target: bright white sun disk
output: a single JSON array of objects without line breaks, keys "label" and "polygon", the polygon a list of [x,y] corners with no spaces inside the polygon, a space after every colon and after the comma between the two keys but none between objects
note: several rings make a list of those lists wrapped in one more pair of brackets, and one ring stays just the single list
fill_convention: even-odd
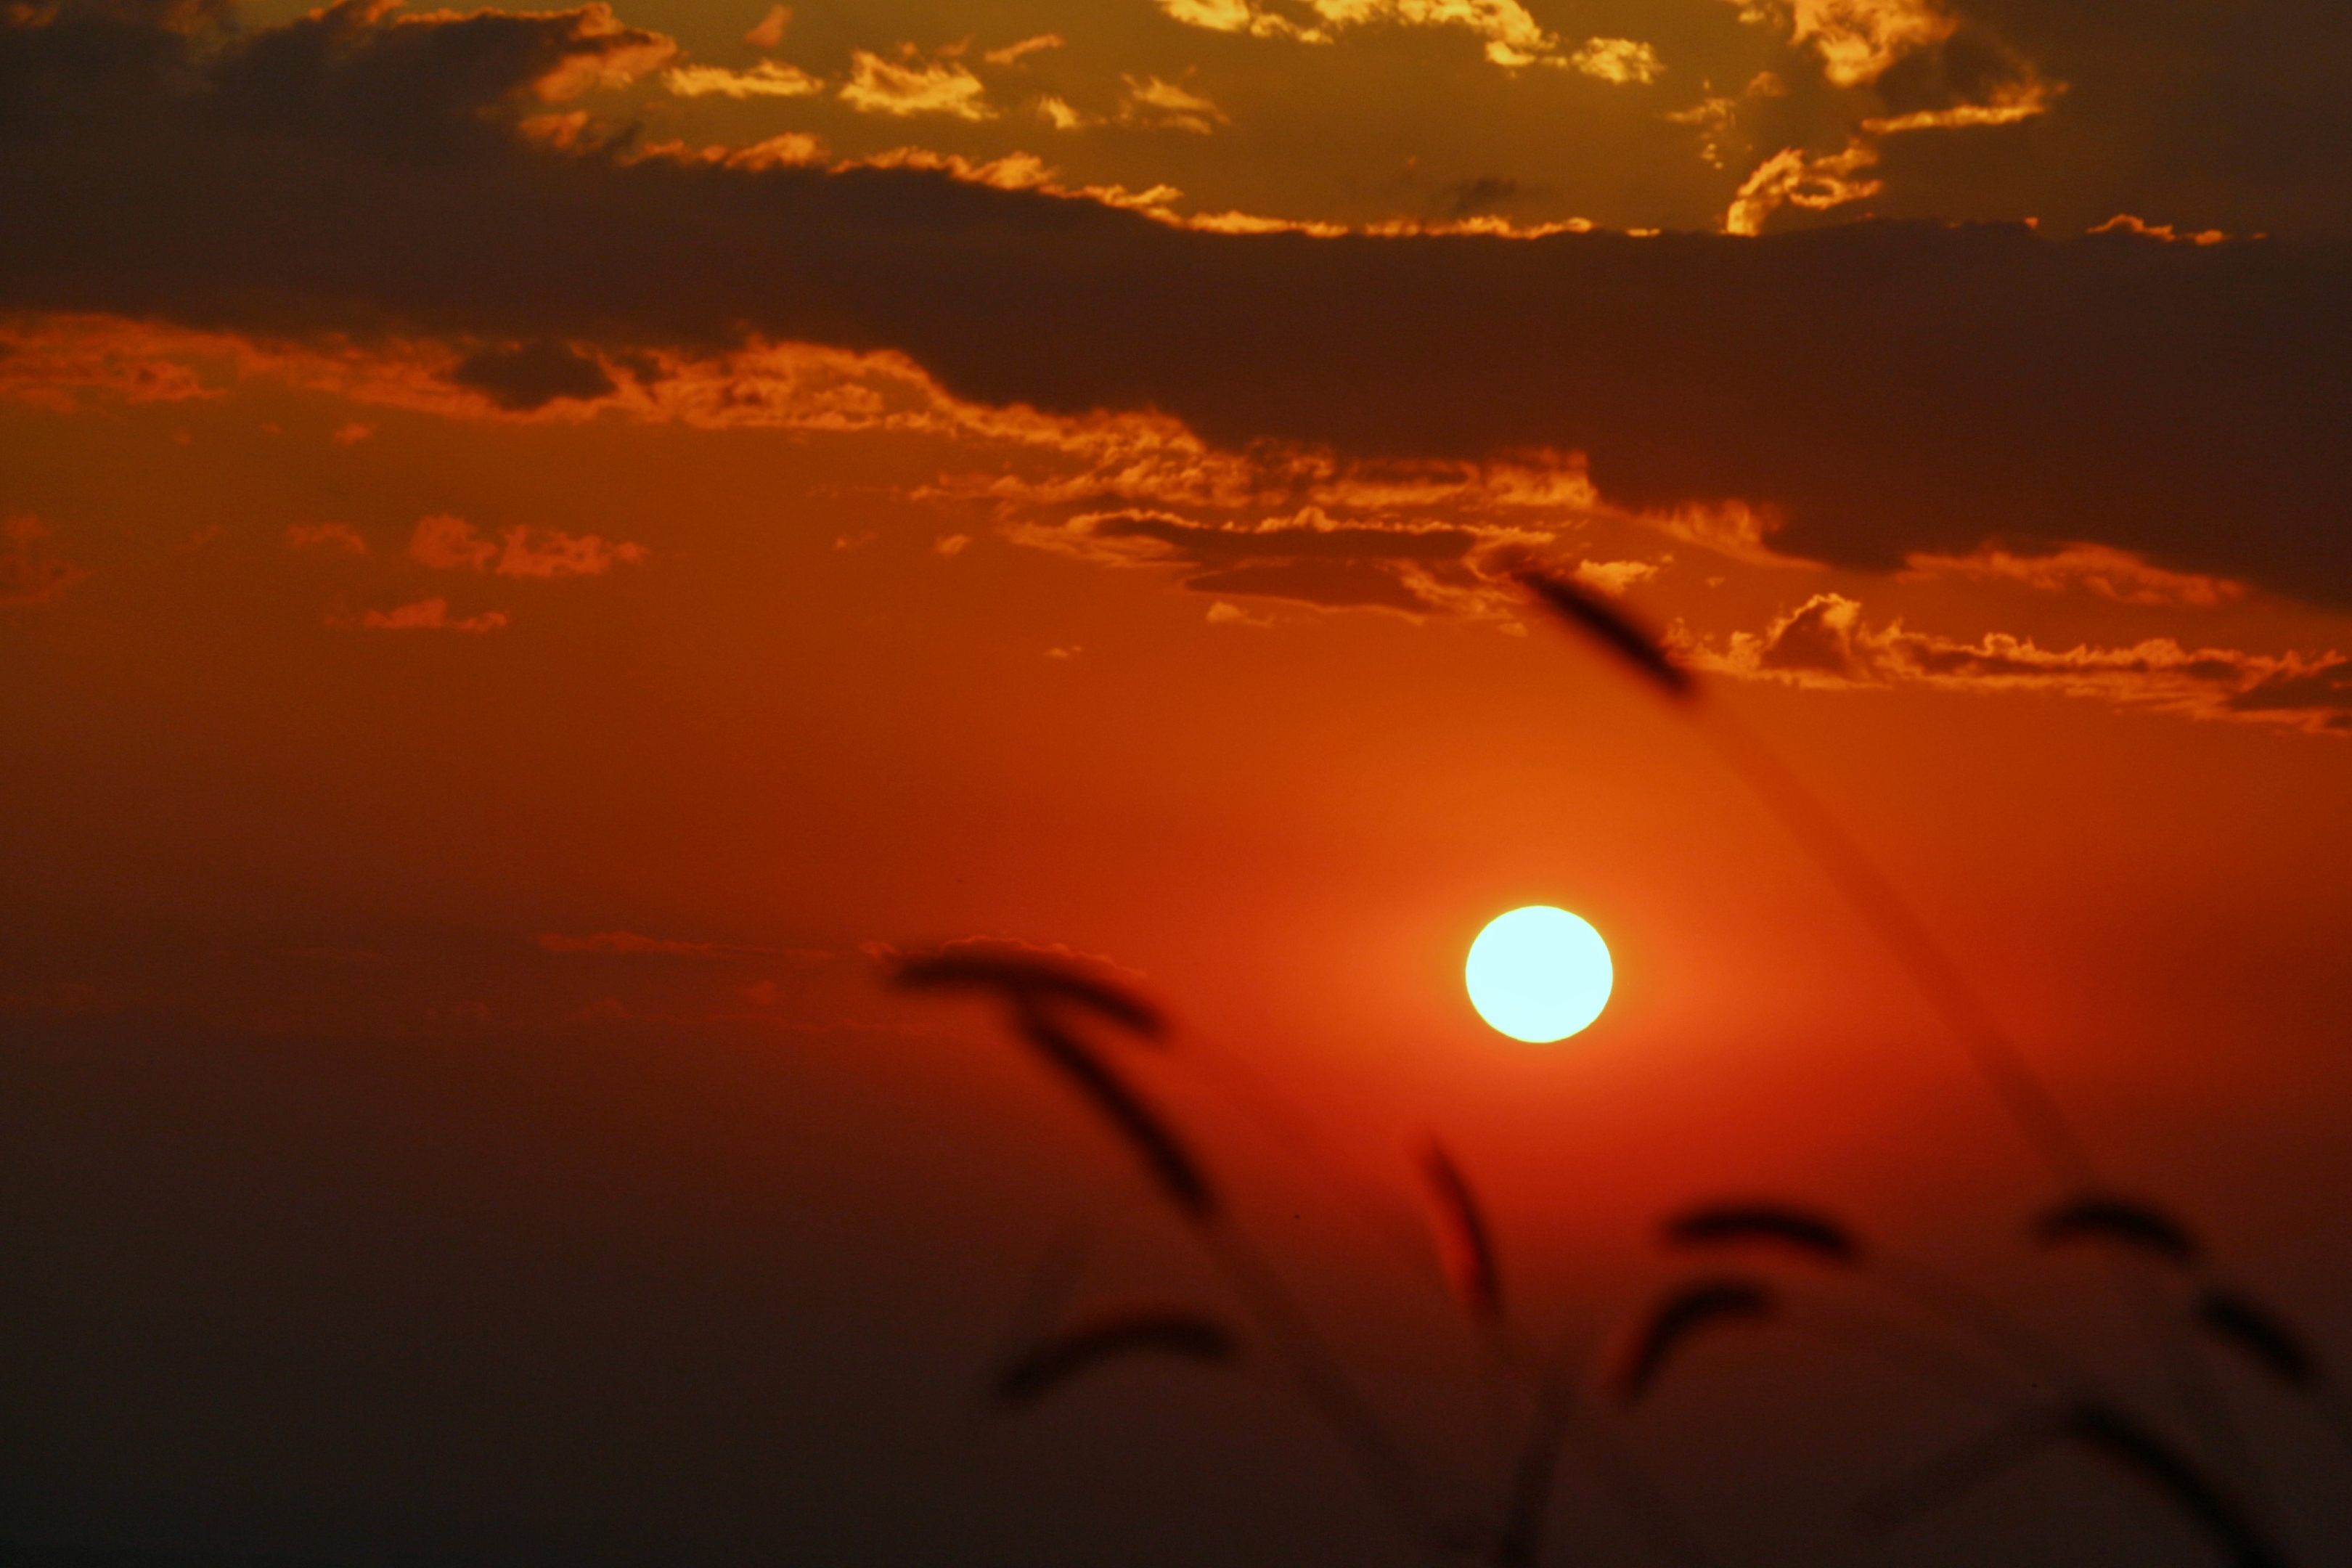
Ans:
[{"label": "bright white sun disk", "polygon": [[1591,1025],[1604,1009],[1613,984],[1613,968],[1607,946],[1593,926],[1572,912],[1548,906],[1529,906],[1498,916],[1483,930],[1471,947],[1465,967],[1465,983],[1475,1008],[1490,1026],[1510,1037],[1531,1043],[1549,1043],[1570,1037]]}]

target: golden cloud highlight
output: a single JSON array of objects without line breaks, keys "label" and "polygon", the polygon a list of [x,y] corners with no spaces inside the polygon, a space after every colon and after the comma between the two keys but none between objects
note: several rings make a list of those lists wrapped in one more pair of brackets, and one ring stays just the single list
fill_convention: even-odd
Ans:
[{"label": "golden cloud highlight", "polygon": [[2065,83],[2045,81],[2030,73],[2023,79],[2000,84],[1983,103],[1963,103],[1941,109],[1916,110],[1895,116],[1864,119],[1860,128],[1868,134],[1884,135],[1933,129],[1954,129],[2012,124],[2045,112],[2065,88]]},{"label": "golden cloud highlight", "polygon": [[1029,54],[1064,47],[1066,40],[1058,34],[1047,33],[1032,37],[997,49],[985,52],[982,58],[988,64],[1004,67],[1015,66]]},{"label": "golden cloud highlight", "polygon": [[986,101],[984,84],[966,68],[954,62],[898,65],[864,49],[853,50],[851,79],[839,89],[839,100],[859,111],[901,117],[935,113],[974,122],[993,118],[995,111]]},{"label": "golden cloud highlight", "polygon": [[1595,37],[1570,50],[1517,0],[1307,0],[1318,21],[1305,26],[1248,0],[1157,0],[1161,13],[1181,23],[1205,30],[1328,45],[1347,31],[1374,26],[1464,29],[1480,42],[1486,60],[1510,70],[1538,65],[1578,70],[1612,83],[1639,84],[1653,80],[1664,68],[1651,45],[1628,38]]},{"label": "golden cloud highlight", "polygon": [[1140,79],[1128,75],[1118,118],[1122,123],[1149,129],[1173,130],[1206,135],[1221,125],[1231,123],[1225,114],[1207,97],[1151,75]]},{"label": "golden cloud highlight", "polygon": [[2170,244],[2174,243],[2207,247],[2225,243],[2232,237],[2218,228],[2189,233],[2177,233],[2171,225],[2151,225],[2130,214],[2118,214],[2109,219],[2087,230],[2089,234],[2126,236]]},{"label": "golden cloud highlight", "polygon": [[1782,149],[1752,172],[1738,191],[1722,222],[1725,234],[1753,237],[1761,233],[1768,216],[1785,204],[1821,211],[1876,194],[1884,187],[1881,180],[1860,176],[1858,172],[1874,165],[1879,158],[1874,149],[1856,140],[1839,153],[1813,156],[1794,148]]},{"label": "golden cloud highlight", "polygon": [[1772,0],[1732,0],[1741,6],[1742,20],[1788,27],[1793,46],[1810,45],[1822,60],[1825,78],[1835,86],[1851,87],[1871,83],[1898,60],[1913,51],[1942,42],[1957,29],[1958,20],[1939,11],[1929,0],[1796,0],[1785,7]]},{"label": "golden cloud highlight", "polygon": [[826,89],[824,80],[783,61],[762,60],[748,70],[739,72],[718,67],[692,66],[673,68],[663,73],[662,85],[673,95],[683,97],[718,95],[740,100],[757,97],[800,97],[818,95]]},{"label": "golden cloud highlight", "polygon": [[1564,63],[1570,68],[1615,85],[1646,85],[1658,79],[1666,67],[1652,45],[1626,37],[1591,37],[1567,57]]}]

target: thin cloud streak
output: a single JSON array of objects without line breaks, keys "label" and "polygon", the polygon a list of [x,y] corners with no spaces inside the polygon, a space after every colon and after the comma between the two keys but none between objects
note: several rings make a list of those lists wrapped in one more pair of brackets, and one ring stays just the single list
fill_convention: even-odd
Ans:
[{"label": "thin cloud streak", "polygon": [[2093,700],[2121,709],[2286,728],[2316,734],[2352,735],[2352,660],[2340,652],[2263,654],[2228,648],[2187,647],[2172,637],[2153,637],[2127,646],[2044,648],[2030,637],[1991,631],[1972,641],[1908,628],[1898,619],[1876,626],[1863,618],[1861,603],[1832,592],[1813,595],[1757,633],[1738,632],[1718,641],[1682,634],[1676,651],[1692,668],[1737,678],[1821,689],[1924,689],[1974,694],[2046,694]]}]

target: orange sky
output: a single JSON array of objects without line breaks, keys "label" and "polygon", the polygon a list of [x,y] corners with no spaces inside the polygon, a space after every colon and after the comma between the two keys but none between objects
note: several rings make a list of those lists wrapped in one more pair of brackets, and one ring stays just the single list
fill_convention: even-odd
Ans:
[{"label": "orange sky", "polygon": [[[1069,1224],[1094,1238],[1088,1291],[1218,1299],[1126,1158],[979,1007],[887,993],[893,953],[982,936],[1114,964],[1177,1016],[1175,1053],[1137,1069],[1228,1168],[1255,1226],[1451,1475],[1485,1442],[1475,1357],[1433,1282],[1246,1111],[1260,1079],[1413,1226],[1412,1152],[1434,1130],[1481,1182],[1538,1335],[1590,1360],[1659,1282],[1657,1215],[1726,1193],[1806,1198],[1958,1270],[2159,1395],[2095,1273],[2053,1274],[2016,1237],[2051,1184],[1884,944],[1680,712],[1529,605],[1514,574],[1551,570],[1655,626],[1718,709],[1766,739],[1921,915],[2124,1190],[2163,1197],[2339,1360],[2352,1352],[2340,1233],[2352,858],[2352,553],[2345,547],[2346,176],[2332,9],[2287,24],[2193,5],[2122,20],[2079,6],[1215,1],[435,13],[77,3],[6,11],[1,50],[0,468],[0,979],[15,1321],[0,1541],[199,1561],[1412,1562],[1268,1370],[1231,1384],[1155,1368],[1068,1411],[982,1426],[970,1405],[1034,1258]],[[1860,1552],[1841,1510],[1970,1424],[1813,1342],[1790,1360],[1712,1361],[1635,1441],[1724,1561],[2201,1562],[2160,1509],[2037,1472],[2040,1490]],[[1483,921],[1528,901],[1579,910],[1612,944],[1619,991],[1589,1035],[1528,1048],[1477,1023],[1458,967]],[[2270,1472],[2264,1515],[2305,1562],[2343,1545],[2342,1454],[2262,1390],[2236,1390]],[[1597,1561],[1662,1562],[1589,1477],[1566,1482]]]}]

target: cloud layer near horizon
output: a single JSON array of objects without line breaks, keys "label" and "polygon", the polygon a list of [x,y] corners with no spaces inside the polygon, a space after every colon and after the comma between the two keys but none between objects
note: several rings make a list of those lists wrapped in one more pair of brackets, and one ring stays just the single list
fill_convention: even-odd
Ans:
[{"label": "cloud layer near horizon", "polygon": [[457,376],[509,407],[603,395],[631,377],[664,374],[645,351],[715,354],[756,337],[906,352],[961,398],[1049,410],[1161,409],[1215,443],[1317,442],[1350,456],[1478,459],[1537,447],[1583,450],[1602,495],[1636,509],[1736,499],[1780,516],[1780,549],[1843,564],[1887,569],[1916,552],[1959,554],[1986,541],[2092,541],[2333,605],[2352,605],[2352,543],[2341,521],[2352,459],[2336,428],[2352,392],[2352,248],[2316,243],[2173,244],[2126,232],[2055,243],[2018,226],[1864,224],[1759,238],[1569,233],[1539,238],[1197,233],[1105,204],[908,167],[837,169],[653,153],[533,123],[548,108],[668,58],[667,42],[604,11],[390,19],[380,8],[347,5],[257,31],[87,5],[0,29],[0,199],[17,218],[0,266],[0,308],[113,312],[277,338],[434,335],[466,351]]}]

